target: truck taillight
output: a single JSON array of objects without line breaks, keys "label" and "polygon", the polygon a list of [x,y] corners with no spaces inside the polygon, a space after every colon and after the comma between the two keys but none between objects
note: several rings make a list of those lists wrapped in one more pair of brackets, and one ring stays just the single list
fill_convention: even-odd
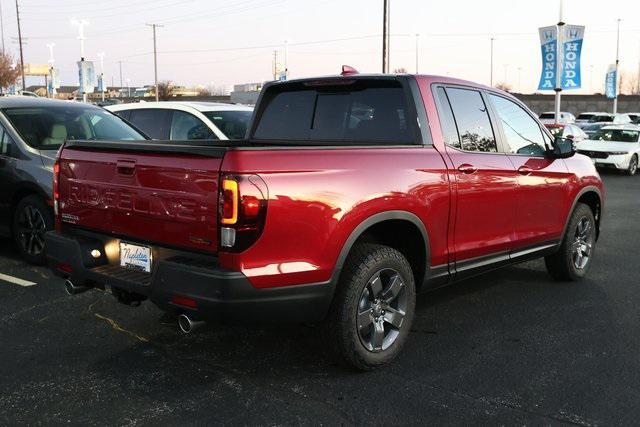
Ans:
[{"label": "truck taillight", "polygon": [[268,199],[268,190],[265,182],[257,175],[224,175],[222,181],[219,201],[220,245],[223,250],[234,252],[240,252],[248,248],[260,237],[265,223]]},{"label": "truck taillight", "polygon": [[56,160],[53,166],[53,195],[54,209],[54,213],[56,217],[58,216],[59,206],[59,183],[60,165],[58,160]]}]

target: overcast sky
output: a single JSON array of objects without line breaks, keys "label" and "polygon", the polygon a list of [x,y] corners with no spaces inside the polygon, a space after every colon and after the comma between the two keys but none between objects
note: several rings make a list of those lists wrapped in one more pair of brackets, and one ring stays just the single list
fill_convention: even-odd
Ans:
[{"label": "overcast sky", "polygon": [[[123,77],[136,86],[153,83],[152,32],[144,23],[164,24],[158,30],[159,78],[185,85],[229,85],[271,79],[273,51],[278,50],[282,61],[285,40],[289,40],[288,65],[291,77],[336,74],[341,64],[349,64],[364,72],[380,72],[381,65],[382,0],[23,0],[19,0],[23,35],[27,40],[24,63],[46,63],[49,55],[46,43],[54,43],[55,65],[60,69],[63,84],[77,84],[77,61],[80,54],[77,30],[71,23],[72,18],[84,18],[90,22],[86,32],[86,59],[97,61],[97,52],[105,52],[105,73],[107,84],[119,84],[118,61],[123,61]],[[494,81],[506,80],[515,90],[534,91],[539,77],[540,57],[537,28],[557,23],[559,0],[439,0],[391,0],[391,69],[405,67],[410,73],[415,71],[415,34],[420,33],[419,66],[420,73],[444,74],[485,83],[490,81],[490,36],[495,36]],[[586,25],[582,64],[584,88],[601,91],[606,67],[615,60],[616,19],[622,18],[621,45],[621,68],[629,73],[637,73],[640,60],[640,0],[565,0],[565,22]],[[5,45],[18,59],[16,13],[14,0],[0,0],[2,5]]]}]

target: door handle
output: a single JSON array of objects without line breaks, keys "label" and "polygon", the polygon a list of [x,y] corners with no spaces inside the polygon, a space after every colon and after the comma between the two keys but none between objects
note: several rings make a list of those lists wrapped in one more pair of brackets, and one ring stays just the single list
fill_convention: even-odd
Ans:
[{"label": "door handle", "polygon": [[136,163],[132,160],[117,160],[116,164],[118,173],[125,175],[133,175],[135,168]]},{"label": "door handle", "polygon": [[525,166],[521,166],[521,167],[517,169],[518,173],[522,175],[530,175],[532,172],[533,174],[533,169],[529,167]]},{"label": "door handle", "polygon": [[478,169],[478,168],[470,164],[468,164],[464,163],[466,164],[462,164],[458,167],[458,171],[465,174],[470,174],[475,173]]}]

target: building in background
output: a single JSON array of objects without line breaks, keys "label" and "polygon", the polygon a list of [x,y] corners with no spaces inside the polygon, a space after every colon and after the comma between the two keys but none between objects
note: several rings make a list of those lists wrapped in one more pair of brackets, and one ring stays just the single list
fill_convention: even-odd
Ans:
[{"label": "building in background", "polygon": [[244,84],[234,85],[234,88],[230,95],[231,102],[240,104],[255,105],[257,101],[258,97],[263,86],[263,83],[246,83]]}]

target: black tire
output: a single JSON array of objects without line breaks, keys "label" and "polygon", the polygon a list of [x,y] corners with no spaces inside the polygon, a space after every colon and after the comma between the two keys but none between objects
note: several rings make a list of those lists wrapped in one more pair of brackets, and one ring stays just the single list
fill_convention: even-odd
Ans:
[{"label": "black tire", "polygon": [[635,153],[630,161],[630,163],[628,169],[626,170],[626,174],[630,176],[632,176],[636,175],[638,168],[638,157]]},{"label": "black tire", "polygon": [[[393,360],[399,353],[408,336],[415,312],[415,282],[410,264],[402,254],[393,248],[376,244],[356,244],[346,261],[330,312],[328,325],[330,334],[342,359],[350,365],[360,370],[371,370],[382,366]],[[374,283],[380,283],[382,291],[375,295],[373,288]],[[376,339],[381,332],[383,336],[383,342]],[[380,346],[376,348],[374,342],[380,342]],[[390,299],[397,290],[395,299]],[[359,328],[359,326],[369,323],[366,327]],[[376,276],[380,280],[371,282]]]},{"label": "black tire", "polygon": [[14,241],[20,254],[27,262],[38,265],[41,265],[45,263],[44,233],[54,228],[54,219],[51,210],[39,196],[35,195],[31,195],[22,199],[15,207],[13,216],[12,229]]},{"label": "black tire", "polygon": [[[582,203],[578,203],[573,212],[569,222],[561,245],[559,251],[549,256],[545,257],[545,264],[550,275],[557,280],[568,281],[575,281],[583,279],[590,268],[595,250],[596,236],[596,224],[593,212],[589,206]],[[581,231],[584,227],[585,223],[589,225],[589,230],[586,234]]]}]

